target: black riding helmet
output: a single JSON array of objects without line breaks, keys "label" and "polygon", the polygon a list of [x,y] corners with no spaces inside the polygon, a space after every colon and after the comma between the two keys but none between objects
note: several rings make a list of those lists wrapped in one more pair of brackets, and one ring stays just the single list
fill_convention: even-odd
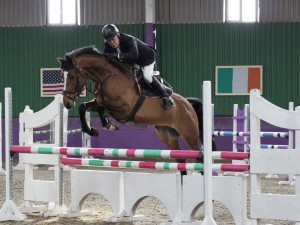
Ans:
[{"label": "black riding helmet", "polygon": [[113,39],[119,32],[118,28],[113,24],[109,24],[105,25],[102,29],[102,34],[105,41],[109,41]]}]

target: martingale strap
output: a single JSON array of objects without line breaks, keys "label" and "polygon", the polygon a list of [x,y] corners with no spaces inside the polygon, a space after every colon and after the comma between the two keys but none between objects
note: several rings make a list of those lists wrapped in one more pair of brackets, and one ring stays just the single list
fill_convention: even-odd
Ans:
[{"label": "martingale strap", "polygon": [[133,122],[135,115],[140,108],[144,102],[146,98],[146,96],[142,95],[141,95],[137,102],[128,116],[122,119],[121,119],[117,121],[124,124],[128,122]]}]

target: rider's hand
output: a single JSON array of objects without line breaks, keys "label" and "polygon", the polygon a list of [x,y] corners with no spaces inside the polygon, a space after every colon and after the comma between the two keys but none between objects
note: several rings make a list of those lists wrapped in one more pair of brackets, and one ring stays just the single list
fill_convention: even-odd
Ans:
[{"label": "rider's hand", "polygon": [[109,59],[109,60],[114,59],[119,59],[118,54],[119,53],[103,53],[103,55]]}]

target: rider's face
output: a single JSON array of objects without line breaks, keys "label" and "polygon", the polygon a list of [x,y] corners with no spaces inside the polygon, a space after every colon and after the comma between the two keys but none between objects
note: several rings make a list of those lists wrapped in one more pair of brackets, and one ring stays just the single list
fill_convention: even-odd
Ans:
[{"label": "rider's face", "polygon": [[120,43],[119,36],[117,35],[115,35],[114,38],[109,41],[108,42],[110,46],[114,48],[118,48]]}]

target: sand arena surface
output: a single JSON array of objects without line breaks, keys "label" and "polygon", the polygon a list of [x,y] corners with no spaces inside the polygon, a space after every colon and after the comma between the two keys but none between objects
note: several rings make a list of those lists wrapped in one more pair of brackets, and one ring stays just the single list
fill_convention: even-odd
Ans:
[{"label": "sand arena surface", "polygon": [[[171,220],[165,206],[157,199],[153,197],[148,197],[143,200],[137,208],[136,214],[141,214],[145,216],[145,221],[126,223],[108,223],[103,221],[105,217],[113,215],[112,207],[110,205],[108,201],[98,194],[90,194],[84,202],[83,209],[89,210],[92,212],[92,216],[87,216],[75,218],[47,217],[49,218],[32,215],[27,215],[27,220],[20,222],[10,221],[4,222],[0,222],[1,225],[33,225],[31,224],[40,225],[84,225],[90,225],[95,224],[102,225],[106,224],[127,225],[154,225]],[[263,179],[262,181],[263,193],[270,193],[293,194],[295,189],[294,186],[282,185],[277,185],[278,179]],[[13,201],[19,206],[22,202],[24,191],[23,192],[24,182],[24,171],[13,171]],[[225,206],[218,202],[214,202],[214,217],[218,225],[234,225],[233,217]],[[34,171],[34,179],[46,179],[50,180],[53,179],[53,171],[48,171],[48,167],[44,166],[39,169]],[[65,192],[64,197],[64,201],[67,206],[70,204],[70,171],[64,171],[64,186]],[[2,206],[5,200],[5,176],[0,176],[0,206]],[[290,225],[295,224],[291,222],[266,220],[264,222],[276,225]],[[202,206],[195,215],[195,219],[202,220],[204,216],[204,211]],[[249,190],[250,182],[248,177],[248,188]],[[280,179],[285,178],[282,175]],[[144,169],[143,172],[147,172]]]}]

